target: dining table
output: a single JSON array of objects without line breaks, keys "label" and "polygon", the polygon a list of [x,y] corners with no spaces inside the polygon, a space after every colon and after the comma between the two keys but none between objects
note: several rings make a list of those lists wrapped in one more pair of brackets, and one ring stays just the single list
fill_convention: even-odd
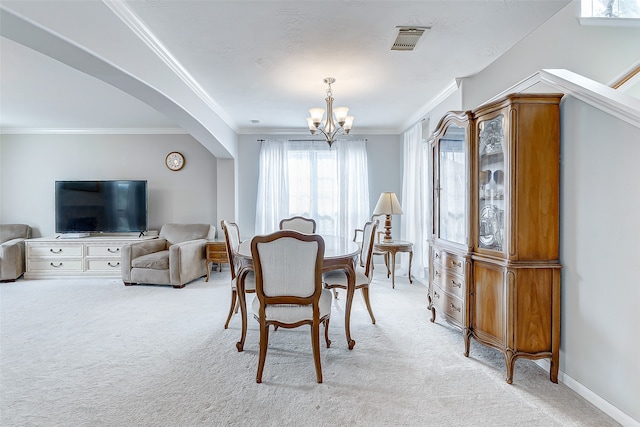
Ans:
[{"label": "dining table", "polygon": [[[347,290],[345,310],[345,331],[347,343],[350,350],[354,348],[356,342],[351,338],[350,327],[350,317],[353,298],[355,291],[355,264],[360,252],[360,246],[348,238],[332,235],[322,235],[325,245],[322,269],[323,273],[340,269],[345,271],[347,278]],[[239,352],[243,351],[243,348],[247,330],[247,308],[244,284],[247,274],[253,271],[253,260],[251,250],[251,238],[242,242],[234,252],[234,257],[237,274],[237,291],[242,321],[241,340],[235,344]]]}]

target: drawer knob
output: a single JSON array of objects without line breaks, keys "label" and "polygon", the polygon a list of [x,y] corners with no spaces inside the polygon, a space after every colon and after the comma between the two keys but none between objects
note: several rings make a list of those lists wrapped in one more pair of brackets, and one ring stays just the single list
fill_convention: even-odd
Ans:
[{"label": "drawer knob", "polygon": [[57,268],[62,267],[63,263],[61,262],[57,264],[57,265],[52,262],[50,264],[52,267]]},{"label": "drawer knob", "polygon": [[439,259],[440,257],[441,256],[437,253],[435,253],[435,259]]},{"label": "drawer knob", "polygon": [[451,264],[454,267],[460,267],[462,266],[461,262],[457,262],[453,260],[452,259]]},{"label": "drawer knob", "polygon": [[452,278],[451,283],[451,284],[454,288],[455,287],[461,288],[461,283],[459,283],[455,282]]},{"label": "drawer knob", "polygon": [[438,293],[434,291],[433,294],[434,292],[434,297],[439,299],[440,297],[440,295]]},{"label": "drawer knob", "polygon": [[120,266],[120,262],[118,262],[114,264],[112,262],[108,262],[108,265],[111,267],[118,267]]},{"label": "drawer knob", "polygon": [[436,277],[440,277],[440,273],[437,269],[434,273],[435,278]]},{"label": "drawer knob", "polygon": [[452,303],[450,303],[450,308],[455,311],[459,312],[462,310],[458,307],[457,307]]},{"label": "drawer knob", "polygon": [[116,253],[120,252],[120,248],[117,248],[114,250],[110,248],[107,248],[107,251],[111,253]]},{"label": "drawer knob", "polygon": [[64,251],[61,249],[56,250],[52,248],[50,250],[51,253],[58,254],[62,253]]}]

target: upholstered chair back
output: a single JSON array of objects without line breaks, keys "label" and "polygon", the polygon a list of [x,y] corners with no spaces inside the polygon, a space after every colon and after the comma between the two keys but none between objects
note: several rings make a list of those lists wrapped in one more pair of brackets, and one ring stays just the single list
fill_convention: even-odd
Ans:
[{"label": "upholstered chair back", "polygon": [[297,231],[302,233],[311,234],[315,233],[316,229],[316,222],[312,219],[299,216],[293,217],[281,220],[280,225],[280,230],[292,230]]},{"label": "upholstered chair back", "polygon": [[365,268],[367,270],[366,275],[369,276],[369,272],[372,261],[372,256],[376,230],[377,228],[377,222],[371,221],[366,223],[363,229],[363,236],[362,249],[360,255],[360,266]]},{"label": "upholstered chair back", "polygon": [[240,234],[238,224],[224,220],[221,220],[221,227],[224,233],[227,251],[231,273],[231,278],[236,279],[235,262],[235,258],[233,252],[235,250],[237,250],[240,243]]},{"label": "upholstered chair back", "polygon": [[[291,296],[305,298],[310,297],[317,293],[318,297],[322,290],[321,268],[324,255],[324,242],[320,236],[301,236],[294,237],[279,237],[274,240],[266,242],[258,242],[252,245],[252,253],[254,257],[254,267],[256,271],[256,276],[260,273],[262,280],[255,286],[261,286],[263,290],[258,293],[267,297]],[[273,234],[281,236],[286,232],[281,231]],[[312,237],[312,239],[298,240],[303,237]]]},{"label": "upholstered chair back", "polygon": [[208,224],[177,224],[170,223],[163,225],[160,231],[159,237],[167,240],[168,244],[170,245],[192,240],[203,239],[211,240],[215,239],[215,233],[216,229],[215,226]]},{"label": "upholstered chair back", "polygon": [[31,228],[29,225],[21,224],[0,224],[0,243],[3,243],[13,239],[19,238],[23,238],[28,239],[31,237]]}]

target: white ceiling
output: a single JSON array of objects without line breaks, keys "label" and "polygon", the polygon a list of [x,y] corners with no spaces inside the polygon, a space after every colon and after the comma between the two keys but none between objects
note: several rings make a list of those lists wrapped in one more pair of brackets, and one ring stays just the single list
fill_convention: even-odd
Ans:
[{"label": "white ceiling", "polygon": [[[305,131],[308,107],[324,107],[325,88],[323,78],[331,76],[337,80],[333,86],[335,106],[346,105],[355,117],[353,133],[398,133],[420,118],[431,101],[454,83],[455,78],[470,76],[483,69],[567,4],[570,0],[534,1],[499,0],[451,1],[279,1],[149,0],[124,2],[172,56],[182,65],[218,108],[216,112],[237,133],[275,133],[289,131]],[[4,129],[101,129],[170,128],[178,126],[176,121],[119,89],[5,37],[0,26],[0,126]],[[413,52],[390,51],[397,26],[426,26],[432,28]],[[25,3],[1,0],[0,10],[25,12]],[[105,44],[121,35],[100,34]],[[84,22],[86,34],[91,34],[91,22]],[[117,31],[129,32],[130,28],[122,24]],[[47,7],[63,2],[48,0]],[[86,0],[73,7],[100,0]]]}]

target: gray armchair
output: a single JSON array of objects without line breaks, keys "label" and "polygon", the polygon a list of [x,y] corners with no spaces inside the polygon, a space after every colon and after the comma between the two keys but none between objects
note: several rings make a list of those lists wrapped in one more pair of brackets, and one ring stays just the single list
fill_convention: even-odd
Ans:
[{"label": "gray armchair", "polygon": [[13,282],[25,272],[25,240],[31,237],[31,226],[23,224],[0,224],[0,282]]},{"label": "gray armchair", "polygon": [[189,282],[206,275],[206,260],[205,247],[206,241],[215,239],[215,226],[208,224],[164,224],[160,231],[158,239],[147,240],[130,243],[123,246],[121,253],[122,279],[126,286],[139,283],[148,284],[171,285],[175,288],[182,288]]}]

